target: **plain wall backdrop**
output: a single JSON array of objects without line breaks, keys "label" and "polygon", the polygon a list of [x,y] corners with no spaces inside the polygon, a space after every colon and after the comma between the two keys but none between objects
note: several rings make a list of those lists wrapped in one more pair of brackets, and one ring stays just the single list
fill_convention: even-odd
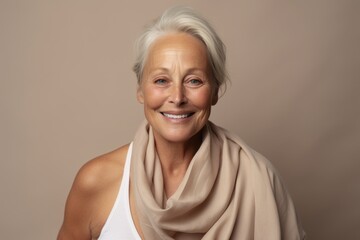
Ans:
[{"label": "plain wall backdrop", "polygon": [[212,23],[227,46],[228,68],[232,83],[225,94],[213,109],[211,120],[241,136],[248,144],[271,160],[282,176],[293,198],[309,239],[360,239],[360,105],[360,4],[357,0],[267,1],[256,0],[208,1],[174,1],[166,0],[144,1],[100,1],[0,0],[0,7],[0,192],[0,227],[1,239],[13,240],[24,239],[38,240],[54,239],[62,221],[65,201],[76,172],[86,161],[131,141],[138,125],[143,119],[142,107],[135,99],[136,79],[131,69],[134,58],[133,44],[145,25],[158,16],[168,7],[179,4],[193,7]]}]

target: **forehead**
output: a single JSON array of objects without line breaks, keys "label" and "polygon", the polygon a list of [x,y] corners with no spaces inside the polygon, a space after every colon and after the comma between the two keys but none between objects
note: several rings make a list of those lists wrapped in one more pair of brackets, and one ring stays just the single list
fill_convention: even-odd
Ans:
[{"label": "forehead", "polygon": [[185,33],[171,33],[160,37],[152,44],[149,50],[145,68],[160,67],[160,66],[166,68],[178,63],[185,67],[202,68],[206,69],[208,66],[207,50],[203,42],[189,34]]}]

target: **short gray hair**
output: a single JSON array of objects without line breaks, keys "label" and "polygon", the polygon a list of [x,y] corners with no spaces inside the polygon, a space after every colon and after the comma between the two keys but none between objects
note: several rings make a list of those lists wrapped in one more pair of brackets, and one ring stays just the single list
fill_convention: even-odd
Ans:
[{"label": "short gray hair", "polygon": [[138,84],[140,84],[148,52],[151,45],[155,42],[157,38],[165,34],[175,32],[182,32],[187,33],[195,37],[204,43],[208,53],[208,57],[211,67],[213,82],[217,88],[226,85],[226,81],[228,80],[228,76],[225,64],[226,61],[225,46],[211,25],[202,17],[196,13],[191,8],[178,6],[177,7],[173,7],[167,10],[147,28],[135,43],[136,58],[133,70],[136,74]]}]

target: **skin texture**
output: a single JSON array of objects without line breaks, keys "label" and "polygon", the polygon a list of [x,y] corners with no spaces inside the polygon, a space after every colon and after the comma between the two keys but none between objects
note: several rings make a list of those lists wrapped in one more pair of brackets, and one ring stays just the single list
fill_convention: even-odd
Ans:
[{"label": "skin texture", "polygon": [[[201,144],[201,130],[208,120],[211,110],[211,106],[217,103],[217,91],[213,86],[208,64],[206,48],[201,41],[185,33],[172,33],[163,36],[156,40],[149,50],[149,54],[145,66],[143,75],[137,91],[137,99],[144,107],[144,112],[148,121],[153,128],[156,147],[163,171],[165,192],[169,198],[178,187],[192,158]],[[68,240],[97,239],[115,202],[121,182],[128,144],[114,151],[101,156],[86,163],[79,171],[75,179],[66,203],[64,221],[58,235],[58,240]],[[130,207],[134,223],[141,237],[143,238],[136,212],[135,203],[132,191],[130,191]]]}]

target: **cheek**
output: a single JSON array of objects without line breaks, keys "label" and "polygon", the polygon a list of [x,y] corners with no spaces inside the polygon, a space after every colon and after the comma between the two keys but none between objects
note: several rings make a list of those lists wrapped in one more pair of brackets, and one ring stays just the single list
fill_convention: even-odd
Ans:
[{"label": "cheek", "polygon": [[160,89],[145,88],[144,95],[144,103],[147,107],[152,108],[157,108],[161,106],[164,102],[164,98],[162,93]]},{"label": "cheek", "polygon": [[211,95],[211,91],[208,89],[203,89],[192,93],[191,97],[192,101],[192,102],[197,108],[202,109],[207,109],[212,106]]}]

